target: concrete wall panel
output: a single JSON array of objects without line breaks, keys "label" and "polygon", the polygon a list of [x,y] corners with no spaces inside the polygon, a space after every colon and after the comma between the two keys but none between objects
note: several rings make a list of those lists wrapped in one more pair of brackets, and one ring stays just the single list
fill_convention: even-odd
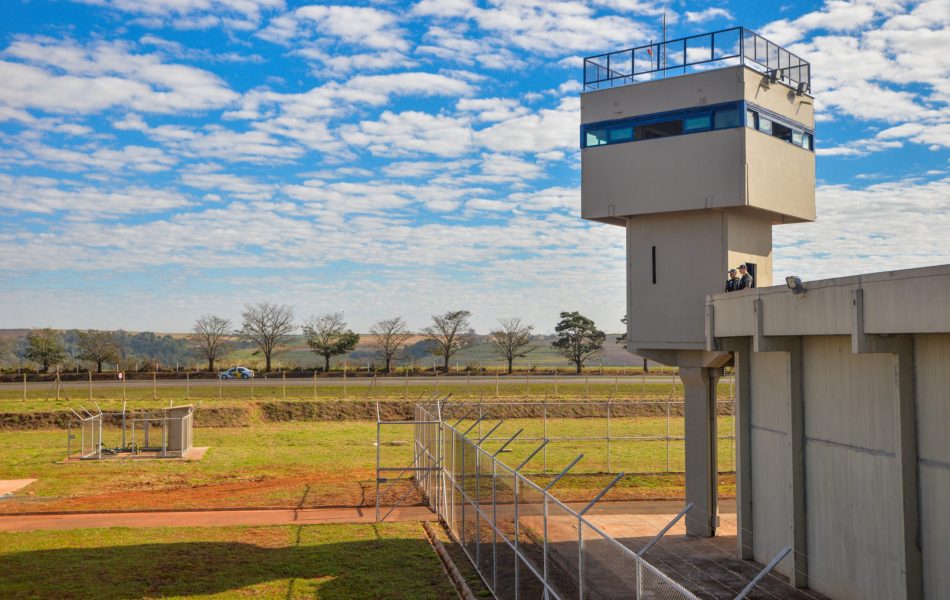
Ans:
[{"label": "concrete wall panel", "polygon": [[677,77],[583,93],[581,97],[581,122],[585,124],[685,108],[717,104],[742,99],[741,66],[685,75]]},{"label": "concrete wall panel", "polygon": [[804,392],[806,400],[805,427],[807,436],[850,446],[858,449],[892,454],[896,453],[897,391],[897,360],[895,354],[852,354],[850,338],[845,336],[825,336],[804,338]]},{"label": "concrete wall panel", "polygon": [[[714,212],[686,212],[674,220],[661,215],[630,218],[627,230],[628,282],[628,337],[633,347],[650,348],[692,347],[699,349],[705,348],[705,296],[724,284],[725,260],[722,235],[722,214]],[[656,246],[657,284],[652,283],[652,246]]]},{"label": "concrete wall panel", "polygon": [[[787,441],[790,395],[788,354],[783,352],[752,353],[750,357],[751,375],[750,379],[751,451],[753,526],[753,555],[755,560],[765,564],[790,542],[789,522],[791,507],[789,488],[791,482],[787,457]],[[787,576],[791,570],[791,557],[787,557],[776,569]]]},{"label": "concrete wall panel", "polygon": [[743,170],[740,153],[744,129],[730,129],[587,148],[582,150],[582,218],[589,219],[628,216],[743,205]]},{"label": "concrete wall panel", "polygon": [[806,500],[810,586],[835,598],[856,598],[876,597],[900,599],[904,596],[900,578],[903,558],[899,468],[896,455],[897,385],[896,356],[891,354],[852,354],[849,337],[844,336],[804,337],[803,356],[806,449]]},{"label": "concrete wall panel", "polygon": [[950,334],[915,335],[915,349],[917,405],[919,476],[925,598],[950,598],[950,555],[950,463],[950,443],[946,443],[950,423]]},{"label": "concrete wall panel", "polygon": [[726,214],[728,259],[726,264],[733,269],[743,262],[750,262],[755,263],[757,270],[755,285],[760,286],[772,286],[772,228],[770,224],[764,223],[760,217],[730,212]]},{"label": "concrete wall panel", "polygon": [[[902,272],[896,272],[893,279],[881,279],[862,282],[864,293],[865,332],[870,333],[888,333],[892,332],[913,333],[936,333],[950,331],[950,312],[947,308],[947,304],[950,300],[950,276],[914,277],[902,277]],[[934,310],[940,307],[944,310]]]},{"label": "concrete wall panel", "polygon": [[[862,600],[868,598],[886,598],[896,600],[904,598],[900,574],[903,570],[900,516],[900,500],[897,463],[894,457],[860,452],[844,446],[812,441],[806,441],[806,490],[809,572],[809,587],[836,599]],[[853,416],[859,419],[870,418],[868,412]]]},{"label": "concrete wall panel", "polygon": [[748,174],[746,204],[782,215],[788,215],[787,221],[814,221],[816,217],[815,190],[815,154],[777,138],[748,128],[743,131]]},{"label": "concrete wall panel", "polygon": [[755,335],[755,317],[753,307],[753,301],[755,297],[751,292],[741,292],[739,293],[730,293],[712,300],[714,308],[714,328],[716,337],[738,337]]}]

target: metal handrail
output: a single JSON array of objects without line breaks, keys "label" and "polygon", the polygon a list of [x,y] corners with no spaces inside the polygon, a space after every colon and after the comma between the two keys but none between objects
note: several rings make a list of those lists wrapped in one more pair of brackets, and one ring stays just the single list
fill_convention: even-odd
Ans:
[{"label": "metal handrail", "polygon": [[[766,71],[773,80],[787,82],[805,92],[811,89],[811,65],[795,54],[742,26],[693,35],[662,42],[657,42],[586,57],[584,61],[584,92],[609,87],[639,83],[638,76],[646,81],[670,74],[687,74],[690,68],[694,71],[707,69],[710,63],[727,63],[723,66],[739,64]],[[704,54],[708,49],[689,42],[709,38],[708,54]],[[671,64],[667,61],[672,51],[674,57],[681,52],[681,57]],[[702,52],[701,56],[694,60],[689,59],[690,52]],[[726,42],[717,47],[717,35],[720,40],[726,38]],[[765,50],[760,54],[760,48]]]}]

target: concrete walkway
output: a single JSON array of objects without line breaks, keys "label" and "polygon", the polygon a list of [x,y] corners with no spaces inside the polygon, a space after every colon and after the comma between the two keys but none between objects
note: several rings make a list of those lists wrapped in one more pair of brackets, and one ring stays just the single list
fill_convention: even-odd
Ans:
[{"label": "concrete walkway", "polygon": [[[189,527],[234,526],[289,525],[338,523],[375,523],[375,508],[294,509],[154,512],[98,513],[0,516],[0,531],[17,532],[44,530],[56,530],[117,527]],[[385,521],[412,521],[435,520],[435,515],[427,507],[406,507],[393,510]]]}]

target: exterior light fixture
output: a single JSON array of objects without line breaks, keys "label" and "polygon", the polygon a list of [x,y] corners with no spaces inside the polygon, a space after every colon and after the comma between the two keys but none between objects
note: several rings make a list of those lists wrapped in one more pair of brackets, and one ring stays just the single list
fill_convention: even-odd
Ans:
[{"label": "exterior light fixture", "polygon": [[794,295],[804,294],[806,290],[805,290],[803,286],[802,281],[799,276],[787,276],[785,280],[788,288],[792,291]]}]

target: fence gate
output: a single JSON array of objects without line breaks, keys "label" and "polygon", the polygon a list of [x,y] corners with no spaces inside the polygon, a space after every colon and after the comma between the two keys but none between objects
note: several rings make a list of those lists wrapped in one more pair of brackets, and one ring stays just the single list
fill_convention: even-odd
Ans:
[{"label": "fence gate", "polygon": [[[400,507],[421,504],[427,501],[424,493],[440,485],[440,475],[441,461],[437,459],[439,445],[441,441],[438,415],[431,418],[420,418],[420,409],[416,409],[415,420],[383,420],[380,405],[377,401],[375,509],[377,521],[384,521]],[[424,401],[439,406],[446,398],[429,398]]]}]

